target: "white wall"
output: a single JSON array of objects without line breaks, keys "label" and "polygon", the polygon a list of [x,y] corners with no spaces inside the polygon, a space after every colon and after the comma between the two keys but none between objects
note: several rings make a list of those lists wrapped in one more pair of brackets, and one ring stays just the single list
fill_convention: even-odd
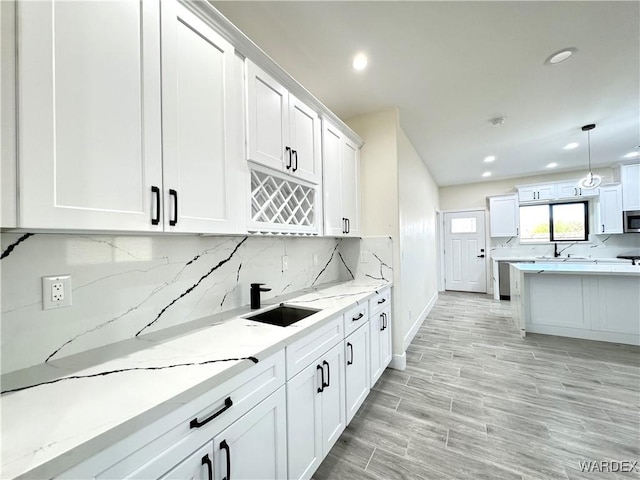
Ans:
[{"label": "white wall", "polygon": [[364,139],[365,144],[361,151],[362,227],[364,236],[389,235],[393,240],[393,346],[394,360],[392,365],[403,369],[404,355],[407,346],[437,296],[437,261],[435,227],[435,212],[438,205],[438,189],[430,174],[399,125],[399,113],[397,107],[353,118],[345,122]]},{"label": "white wall", "polygon": [[405,351],[437,297],[437,267],[436,212],[438,205],[438,187],[427,168],[403,131],[398,128],[398,169],[399,189],[400,245],[401,261],[400,265],[402,292],[399,328],[404,335],[394,338],[394,350]]}]

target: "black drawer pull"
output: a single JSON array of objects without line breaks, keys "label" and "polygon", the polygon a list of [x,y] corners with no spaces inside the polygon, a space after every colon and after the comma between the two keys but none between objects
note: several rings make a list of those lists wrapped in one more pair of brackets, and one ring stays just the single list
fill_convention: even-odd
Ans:
[{"label": "black drawer pull", "polygon": [[295,150],[291,150],[293,156],[295,161],[294,165],[292,169],[293,172],[297,171],[298,167],[298,158],[297,151]]},{"label": "black drawer pull", "polygon": [[225,406],[216,412],[211,415],[211,416],[200,422],[196,417],[190,421],[190,428],[198,428],[206,424],[212,420],[216,418],[230,408],[234,404],[229,396],[224,400]]},{"label": "black drawer pull", "polygon": [[326,365],[327,367],[327,382],[325,385],[323,382],[323,390],[324,388],[325,387],[329,387],[330,385],[330,367],[329,363],[325,360],[323,360],[323,366]]},{"label": "black drawer pull", "polygon": [[285,154],[287,158],[286,161],[287,159],[286,169],[290,169],[292,165],[292,159],[291,152],[291,148],[287,146],[285,149]]},{"label": "black drawer pull", "polygon": [[222,479],[225,480],[231,480],[231,463],[230,448],[226,440],[223,440],[220,445],[220,448],[225,450],[226,452],[226,469],[227,475]]},{"label": "black drawer pull", "polygon": [[379,299],[377,303],[379,304],[382,304],[386,302],[386,298],[382,298],[380,301]]},{"label": "black drawer pull", "polygon": [[178,196],[177,191],[173,189],[169,189],[169,196],[173,196],[174,200],[174,206],[173,211],[174,215],[172,219],[171,218],[169,222],[170,226],[174,226],[177,224],[178,218]]},{"label": "black drawer pull", "polygon": [[325,385],[324,378],[324,370],[322,366],[318,365],[317,366],[317,370],[320,370],[321,372],[322,377],[321,378],[321,388],[320,386],[317,390],[317,393],[322,393],[324,390]]},{"label": "black drawer pull", "polygon": [[213,466],[208,454],[206,454],[202,459],[202,465],[207,465],[208,475],[208,480],[213,480]]},{"label": "black drawer pull", "polygon": [[153,196],[154,194],[156,198],[156,214],[155,218],[152,213],[151,221],[152,225],[158,225],[160,221],[160,191],[159,187],[155,186],[151,186],[151,191]]},{"label": "black drawer pull", "polygon": [[350,348],[350,360],[347,361],[347,365],[352,365],[353,363],[353,346],[352,344],[348,342],[347,345],[348,348]]},{"label": "black drawer pull", "polygon": [[352,317],[352,321],[357,321],[361,319],[361,317],[362,319],[364,315],[362,312],[356,317]]}]

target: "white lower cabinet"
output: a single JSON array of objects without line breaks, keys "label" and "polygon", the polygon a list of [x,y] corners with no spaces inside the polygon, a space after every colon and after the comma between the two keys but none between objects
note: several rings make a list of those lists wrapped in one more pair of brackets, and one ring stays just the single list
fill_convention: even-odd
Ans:
[{"label": "white lower cabinet", "polygon": [[363,324],[354,332],[345,339],[345,359],[346,363],[345,372],[345,381],[346,409],[347,425],[349,424],[368,395],[370,391],[370,332],[369,327],[368,322]]},{"label": "white lower cabinet", "polygon": [[390,308],[372,316],[370,323],[371,349],[371,386],[375,384],[391,361],[391,340],[390,319],[391,321]]},{"label": "white lower cabinet", "polygon": [[343,343],[340,342],[287,382],[287,420],[288,442],[288,474],[291,479],[309,479],[339,437],[346,425],[345,418],[345,397],[344,352]]},{"label": "white lower cabinet", "polygon": [[213,439],[215,479],[287,479],[286,418],[286,401],[285,386],[277,391]]}]

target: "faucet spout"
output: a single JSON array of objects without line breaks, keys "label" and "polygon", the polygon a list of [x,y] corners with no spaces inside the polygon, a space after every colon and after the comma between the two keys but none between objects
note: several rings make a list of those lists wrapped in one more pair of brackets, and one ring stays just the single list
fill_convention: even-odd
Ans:
[{"label": "faucet spout", "polygon": [[259,283],[250,283],[250,289],[251,309],[257,309],[261,308],[260,292],[266,292],[271,291],[271,289],[261,287],[265,284]]}]

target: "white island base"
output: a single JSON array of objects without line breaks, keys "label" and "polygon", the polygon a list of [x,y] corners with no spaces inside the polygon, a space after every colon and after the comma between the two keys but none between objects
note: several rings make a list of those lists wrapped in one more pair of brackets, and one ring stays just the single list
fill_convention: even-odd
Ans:
[{"label": "white island base", "polygon": [[523,338],[528,332],[636,345],[640,345],[640,266],[626,265],[576,265],[564,264],[511,264],[510,269],[512,317]]}]

